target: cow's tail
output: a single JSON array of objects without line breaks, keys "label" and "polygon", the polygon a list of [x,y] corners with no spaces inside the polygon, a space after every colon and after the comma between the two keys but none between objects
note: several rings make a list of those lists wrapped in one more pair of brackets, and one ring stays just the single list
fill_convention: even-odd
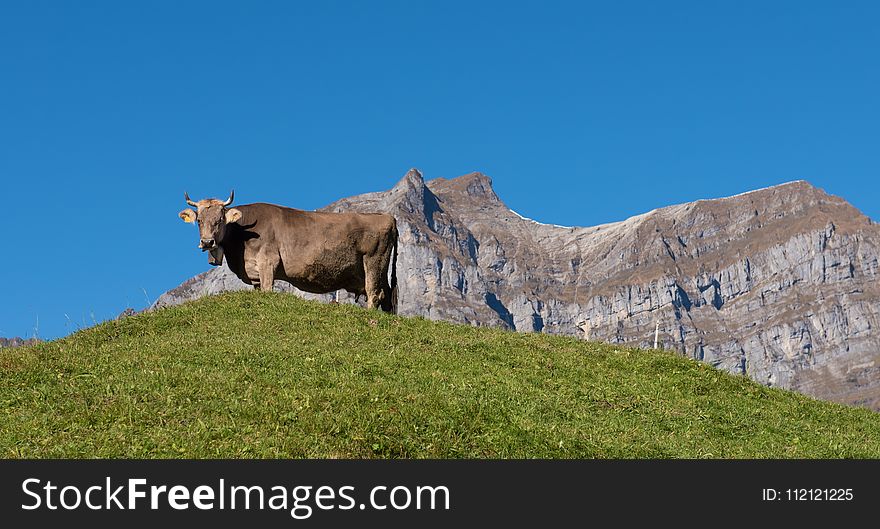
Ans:
[{"label": "cow's tail", "polygon": [[392,228],[393,246],[393,254],[391,262],[391,274],[390,281],[392,314],[398,314],[398,291],[396,265],[398,254],[398,239],[399,237],[396,220],[395,221]]}]

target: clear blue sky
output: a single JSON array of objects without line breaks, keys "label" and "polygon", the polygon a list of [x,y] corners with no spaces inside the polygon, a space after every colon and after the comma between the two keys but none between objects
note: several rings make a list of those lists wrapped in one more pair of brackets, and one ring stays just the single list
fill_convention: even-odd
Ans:
[{"label": "clear blue sky", "polygon": [[238,203],[264,200],[311,210],[344,196],[389,188],[411,167],[419,167],[427,178],[452,177],[476,170],[490,174],[501,197],[520,214],[549,223],[589,225],[618,220],[664,205],[731,194],[801,178],[849,200],[874,219],[880,219],[880,85],[880,10],[875,2],[410,2],[394,2],[64,2],[4,2],[0,10],[0,184],[4,224],[0,280],[0,336],[31,336],[38,321],[41,337],[54,337],[117,314],[127,306],[140,307],[209,265],[196,247],[197,231],[177,218],[185,189],[194,197],[223,196],[234,186]]}]

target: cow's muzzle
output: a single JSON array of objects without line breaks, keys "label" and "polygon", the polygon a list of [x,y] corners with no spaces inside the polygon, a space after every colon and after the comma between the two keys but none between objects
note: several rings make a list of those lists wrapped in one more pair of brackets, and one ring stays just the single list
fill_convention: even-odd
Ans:
[{"label": "cow's muzzle", "polygon": [[206,251],[214,249],[217,247],[216,241],[213,239],[200,239],[199,247],[202,251]]}]

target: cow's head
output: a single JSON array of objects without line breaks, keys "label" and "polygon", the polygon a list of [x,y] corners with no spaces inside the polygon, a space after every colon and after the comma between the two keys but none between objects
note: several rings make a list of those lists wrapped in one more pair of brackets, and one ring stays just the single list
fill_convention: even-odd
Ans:
[{"label": "cow's head", "polygon": [[181,211],[178,216],[185,222],[190,223],[196,222],[199,228],[200,238],[199,249],[209,252],[209,264],[216,266],[222,265],[223,255],[222,243],[226,234],[227,224],[235,222],[241,218],[241,212],[233,208],[228,208],[232,203],[234,196],[234,190],[225,202],[215,199],[206,199],[196,202],[191,200],[185,191],[185,202],[196,209],[195,210],[188,208]]}]

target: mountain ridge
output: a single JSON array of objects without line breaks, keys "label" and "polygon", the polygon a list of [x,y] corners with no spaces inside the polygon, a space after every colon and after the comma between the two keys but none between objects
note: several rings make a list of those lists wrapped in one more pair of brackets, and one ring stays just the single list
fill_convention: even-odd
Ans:
[{"label": "mountain ridge", "polygon": [[22,347],[25,346],[33,345],[42,341],[34,337],[29,338],[13,337],[10,338],[0,337],[0,348]]}]

